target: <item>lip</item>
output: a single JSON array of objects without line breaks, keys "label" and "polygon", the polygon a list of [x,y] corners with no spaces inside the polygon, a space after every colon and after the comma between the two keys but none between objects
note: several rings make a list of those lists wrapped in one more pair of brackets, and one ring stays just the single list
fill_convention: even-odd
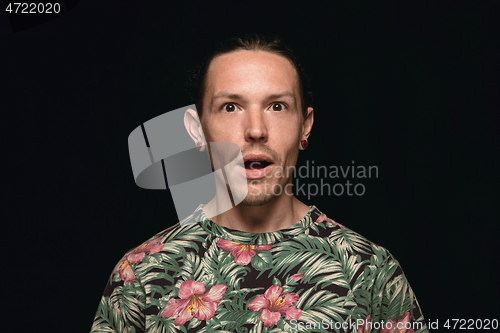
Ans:
[{"label": "lip", "polygon": [[238,171],[248,179],[260,179],[268,176],[271,172],[274,165],[275,164],[271,164],[266,167],[261,169],[254,170],[246,169],[242,166],[241,165],[237,165]]},{"label": "lip", "polygon": [[268,163],[274,164],[274,162],[272,158],[267,155],[259,153],[248,153],[250,154],[246,154],[243,158],[244,162],[246,162],[250,160],[256,160],[270,162]]},{"label": "lip", "polygon": [[252,153],[246,154],[243,158],[244,162],[255,160],[268,162],[270,164],[264,168],[255,170],[247,169],[243,165],[238,165],[239,171],[248,179],[260,179],[269,175],[273,167],[274,163],[273,159],[267,155],[258,153]]}]

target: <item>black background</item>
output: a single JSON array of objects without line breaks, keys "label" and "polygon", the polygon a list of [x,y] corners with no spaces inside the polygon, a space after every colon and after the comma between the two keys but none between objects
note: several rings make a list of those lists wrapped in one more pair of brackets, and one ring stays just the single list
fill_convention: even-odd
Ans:
[{"label": "black background", "polygon": [[500,319],[498,242],[499,232],[498,188],[500,84],[498,19],[500,12],[496,1],[399,2],[335,3],[326,6],[312,3],[204,2],[181,2],[83,1],[52,21],[14,33],[4,12],[0,22],[1,36],[0,100],[3,119],[3,159],[4,169],[2,278],[3,304],[9,306],[2,327],[13,325],[15,331],[88,332],[106,282],[115,264],[127,250],[178,221],[169,191],[145,190],[135,186],[126,141],[131,131],[149,119],[191,103],[183,87],[188,69],[200,61],[213,42],[241,33],[252,32],[274,33],[282,37],[298,52],[313,81],[315,122],[308,149],[300,154],[299,164],[314,160],[316,165],[377,165],[379,177],[360,181],[367,187],[364,196],[332,195],[299,198],[307,204],[314,204],[327,215],[389,250],[401,263],[428,321],[439,319],[441,328],[447,318]]}]

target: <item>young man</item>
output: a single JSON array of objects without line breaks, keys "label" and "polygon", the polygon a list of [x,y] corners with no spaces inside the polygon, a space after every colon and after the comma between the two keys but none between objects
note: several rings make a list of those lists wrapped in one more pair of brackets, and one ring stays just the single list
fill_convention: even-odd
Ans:
[{"label": "young man", "polygon": [[236,166],[228,172],[239,172],[246,177],[245,182],[228,188],[231,196],[246,195],[232,209],[223,209],[219,195],[205,205],[200,205],[188,218],[161,232],[140,246],[126,253],[114,270],[105,290],[91,332],[297,332],[427,332],[427,327],[416,299],[398,263],[388,251],[329,218],[314,206],[307,206],[291,194],[292,175],[299,151],[306,148],[314,119],[305,75],[293,53],[278,38],[256,35],[248,35],[226,41],[210,56],[194,80],[196,110],[187,110],[185,117],[186,129],[200,151],[208,148],[212,157],[211,143],[226,142],[239,145],[245,164]]}]

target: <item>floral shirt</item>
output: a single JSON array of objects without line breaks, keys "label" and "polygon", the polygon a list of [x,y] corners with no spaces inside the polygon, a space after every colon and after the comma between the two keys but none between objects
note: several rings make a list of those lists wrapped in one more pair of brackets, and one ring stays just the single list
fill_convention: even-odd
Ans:
[{"label": "floral shirt", "polygon": [[289,228],[267,233],[248,233],[220,226],[206,217],[201,205],[188,218],[159,233],[138,247],[126,253],[114,269],[102,296],[92,327],[92,332],[248,332],[404,332],[429,332],[415,296],[397,260],[385,249],[369,241],[357,233],[327,217],[313,205],[302,219]]}]

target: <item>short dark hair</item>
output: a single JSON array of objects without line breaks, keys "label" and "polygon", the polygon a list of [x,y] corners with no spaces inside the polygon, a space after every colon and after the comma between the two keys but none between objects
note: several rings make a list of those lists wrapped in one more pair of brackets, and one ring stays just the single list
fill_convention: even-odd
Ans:
[{"label": "short dark hair", "polygon": [[240,50],[259,51],[264,51],[282,56],[289,60],[298,74],[299,91],[301,92],[301,105],[304,118],[307,114],[307,108],[312,106],[312,95],[310,79],[303,68],[298,57],[287,44],[284,43],[278,36],[272,35],[267,35],[252,33],[230,38],[220,42],[201,64],[191,70],[188,82],[188,89],[192,100],[196,106],[198,113],[201,119],[203,107],[203,97],[205,92],[207,71],[211,63],[215,58],[224,54]]}]

